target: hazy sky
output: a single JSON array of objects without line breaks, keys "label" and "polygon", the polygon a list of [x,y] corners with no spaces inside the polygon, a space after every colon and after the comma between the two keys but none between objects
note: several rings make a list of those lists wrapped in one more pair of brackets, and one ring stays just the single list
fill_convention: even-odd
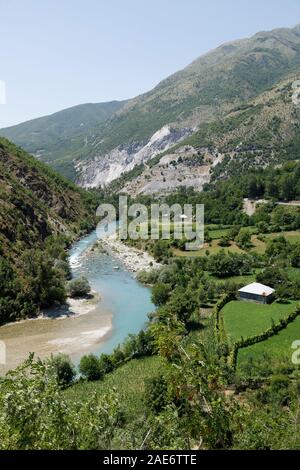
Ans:
[{"label": "hazy sky", "polygon": [[7,105],[0,105],[0,128],[32,118],[51,113],[79,103],[107,101],[132,97],[149,90],[165,77],[180,69],[205,52],[227,41],[248,36],[260,31],[280,27],[293,26],[300,22],[300,0],[5,0],[0,0],[0,79],[6,83]]}]

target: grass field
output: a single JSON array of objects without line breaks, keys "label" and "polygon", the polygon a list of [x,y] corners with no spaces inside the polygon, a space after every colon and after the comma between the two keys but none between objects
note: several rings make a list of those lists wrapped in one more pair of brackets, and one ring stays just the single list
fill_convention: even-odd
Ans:
[{"label": "grass field", "polygon": [[212,229],[214,230],[209,230],[209,235],[213,240],[217,239],[221,239],[222,237],[226,237],[228,234],[230,230],[231,229]]},{"label": "grass field", "polygon": [[103,380],[92,382],[82,382],[75,385],[65,391],[66,396],[71,400],[78,400],[83,401],[87,399],[92,393],[96,392],[100,394],[110,393],[113,387],[115,388],[128,414],[128,419],[133,416],[143,413],[144,406],[142,399],[144,388],[144,380],[157,375],[168,368],[166,362],[158,356],[148,357],[149,358],[131,360],[125,365],[106,375]]},{"label": "grass field", "polygon": [[273,239],[279,236],[283,236],[291,243],[300,243],[300,231],[293,231],[289,232],[283,232],[267,235],[267,238]]},{"label": "grass field", "polygon": [[250,251],[254,251],[260,254],[264,254],[266,250],[266,244],[265,242],[258,239],[257,235],[253,235],[251,239],[252,245],[253,245]]},{"label": "grass field", "polygon": [[272,325],[272,319],[276,323],[282,318],[284,318],[295,309],[298,302],[292,301],[286,304],[275,302],[271,305],[265,305],[241,301],[232,301],[224,307],[221,313],[223,319],[225,330],[230,344],[242,337],[246,338],[261,333]]},{"label": "grass field", "polygon": [[254,362],[260,362],[265,359],[270,361],[270,363],[278,361],[287,361],[286,365],[293,365],[291,360],[293,352],[292,345],[294,341],[300,340],[300,317],[297,317],[294,322],[288,325],[287,328],[267,340],[240,350],[238,354],[238,369],[242,368],[250,359]]},{"label": "grass field", "polygon": [[[216,229],[208,231],[212,239],[211,245],[205,244],[204,248],[198,251],[192,252],[185,252],[178,249],[174,249],[173,252],[174,255],[180,257],[197,257],[206,256],[206,253],[208,250],[210,255],[214,255],[220,252],[221,250],[225,250],[225,252],[243,253],[244,251],[237,246],[235,242],[231,242],[231,246],[229,247],[223,248],[219,246],[219,242],[221,238],[227,235],[229,229]],[[255,232],[256,229],[253,227],[246,228],[253,233],[251,240],[253,246],[249,251],[256,252],[260,254],[264,254],[266,250],[266,242],[259,240]],[[265,235],[266,239],[273,239],[279,236],[283,236],[291,243],[300,243],[300,231],[293,231],[291,232],[284,232],[276,233]]]},{"label": "grass field", "polygon": [[174,256],[183,257],[201,257],[206,256],[206,252],[208,251],[210,255],[214,255],[218,253],[222,250],[226,252],[244,253],[243,252],[233,241],[231,246],[229,247],[223,248],[218,245],[219,240],[213,240],[210,247],[208,244],[205,244],[204,248],[198,251],[195,251],[185,252],[178,249],[174,249],[173,252]]},{"label": "grass field", "polygon": [[224,278],[218,278],[218,277],[208,273],[210,278],[214,280],[217,283],[222,283],[226,281],[234,282],[238,284],[241,284],[246,285],[256,281],[256,277],[259,272],[261,271],[260,269],[256,269],[254,273],[246,275],[237,276],[233,276]]}]

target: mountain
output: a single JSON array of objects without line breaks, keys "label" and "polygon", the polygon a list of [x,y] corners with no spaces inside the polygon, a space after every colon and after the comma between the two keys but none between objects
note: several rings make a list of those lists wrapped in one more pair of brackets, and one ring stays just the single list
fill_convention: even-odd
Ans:
[{"label": "mountain", "polygon": [[[214,128],[217,122],[226,120],[228,116],[233,117],[236,110],[246,109],[257,99],[280,82],[300,72],[300,26],[290,29],[278,29],[268,32],[261,32],[250,38],[225,44],[199,58],[187,67],[159,83],[154,89],[133,99],[128,101],[107,119],[96,125],[92,132],[87,133],[78,140],[74,135],[76,145],[65,142],[66,146],[60,156],[60,171],[67,173],[61,162],[68,161],[68,175],[74,176],[76,170],[76,180],[83,186],[93,187],[107,184],[138,165],[143,164],[157,155],[170,149],[173,145],[181,142],[204,127],[211,135],[210,126]],[[16,141],[16,127],[10,129],[10,138]],[[57,167],[57,162],[49,157],[48,162]],[[26,149],[32,152],[40,146],[30,149],[27,144]],[[27,141],[24,134],[23,142],[19,141],[22,146]],[[71,159],[74,169],[70,172]]]},{"label": "mountain", "polygon": [[50,168],[5,139],[1,138],[0,143],[0,324],[35,316],[40,310],[65,301],[66,297],[66,281],[70,274],[70,268],[66,260],[67,256],[66,249],[73,240],[81,236],[94,226],[97,201],[94,196],[65,179]]},{"label": "mountain", "polygon": [[224,178],[246,174],[249,170],[274,164],[281,164],[285,161],[300,159],[300,108],[294,105],[292,98],[293,90],[292,84],[297,78],[297,74],[280,82],[270,89],[249,102],[235,108],[225,116],[208,123],[202,123],[194,134],[184,139],[180,143],[151,159],[146,163],[125,174],[111,184],[111,189],[115,191],[126,192],[132,195],[143,194],[166,194],[171,193],[180,186],[191,187],[197,190],[202,190],[206,183],[212,183]]},{"label": "mountain", "polygon": [[66,234],[71,237],[75,235],[79,236],[81,232],[93,225],[94,212],[93,201],[90,195],[67,180],[7,140],[1,137],[0,142],[0,252],[16,258],[25,248],[37,247],[50,235]]},{"label": "mountain", "polygon": [[14,126],[2,129],[0,134],[19,145],[27,151],[46,163],[50,164],[57,170],[66,176],[74,180],[76,176],[72,162],[73,158],[73,153],[84,146],[88,135],[95,127],[111,117],[113,113],[120,109],[126,102],[113,101],[107,103],[85,104],[75,106],[47,116],[36,119]]}]

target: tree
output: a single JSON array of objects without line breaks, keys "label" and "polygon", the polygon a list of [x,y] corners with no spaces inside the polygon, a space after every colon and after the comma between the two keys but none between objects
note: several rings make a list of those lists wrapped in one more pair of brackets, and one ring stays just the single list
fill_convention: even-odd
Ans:
[{"label": "tree", "polygon": [[167,310],[173,315],[174,315],[181,321],[186,322],[191,316],[199,307],[199,301],[198,303],[196,292],[194,292],[181,286],[173,290],[172,294],[168,303],[166,306]]},{"label": "tree", "polygon": [[61,273],[62,272],[55,268],[55,260],[53,259],[46,253],[41,250],[31,249],[24,252],[21,258],[21,266],[23,277],[22,295],[24,296],[24,303],[28,299],[29,301],[34,303],[38,308],[47,308],[51,306],[56,302],[64,303],[66,298],[65,285],[65,280]]},{"label": "tree", "polygon": [[102,375],[102,373],[98,359],[95,355],[91,354],[88,355],[84,356],[83,356],[80,361],[79,368],[80,373],[89,381],[95,381],[101,379]]},{"label": "tree", "polygon": [[0,318],[0,323],[4,323],[18,318],[18,313],[17,315],[18,307],[17,300],[19,288],[17,284],[16,274],[10,262],[6,259],[0,256]]},{"label": "tree", "polygon": [[269,229],[269,227],[268,223],[264,222],[265,221],[261,221],[256,223],[256,227],[258,228],[259,232],[264,234],[268,233]]},{"label": "tree", "polygon": [[101,450],[114,448],[119,444],[113,440],[118,439],[124,423],[124,411],[113,388],[106,394],[99,396],[93,393],[87,394],[85,400],[69,399],[61,391],[54,368],[48,362],[36,361],[32,356],[15,370],[8,373],[0,382],[0,450],[31,450],[96,449]]},{"label": "tree", "polygon": [[163,317],[163,321],[158,321],[150,325],[149,329],[153,339],[154,348],[158,351],[160,355],[170,361],[178,354],[178,345],[180,341],[186,333],[186,331],[183,322],[180,321],[175,317],[170,316],[169,312],[166,311],[162,312],[160,308],[161,319]]},{"label": "tree", "polygon": [[291,265],[296,268],[300,268],[300,244],[296,244],[293,248],[291,256]]},{"label": "tree", "polygon": [[198,295],[200,303],[201,306],[203,307],[207,305],[208,299],[208,295],[207,290],[203,287],[202,286],[199,290],[199,294]]},{"label": "tree", "polygon": [[157,261],[161,262],[164,258],[169,257],[170,253],[169,247],[167,241],[163,240],[160,239],[155,242],[153,248],[153,255]]},{"label": "tree", "polygon": [[218,245],[222,247],[229,247],[230,245],[230,239],[227,235],[227,237],[223,237],[219,240]]},{"label": "tree", "polygon": [[90,285],[88,281],[85,277],[80,277],[69,282],[68,287],[68,292],[70,296],[70,297],[74,298],[83,297],[87,296],[91,291],[91,289]]},{"label": "tree", "polygon": [[59,354],[51,358],[49,362],[54,369],[56,374],[59,385],[64,388],[71,384],[74,380],[76,376],[76,370],[70,359],[67,355],[63,354]]},{"label": "tree", "polygon": [[266,255],[270,258],[272,257],[272,258],[280,256],[287,256],[291,248],[290,244],[287,241],[284,236],[279,236],[269,241],[267,245],[266,251]]},{"label": "tree", "polygon": [[216,290],[213,284],[211,283],[210,283],[207,289],[207,295],[209,300],[212,301],[214,300],[216,294]]},{"label": "tree", "polygon": [[104,375],[110,372],[114,369],[114,365],[110,355],[106,354],[101,354],[98,361],[99,368],[101,372],[102,375]]},{"label": "tree", "polygon": [[156,376],[145,380],[145,385],[144,400],[145,404],[151,411],[156,414],[160,413],[167,404],[168,400],[167,396],[168,386],[167,381],[164,375],[160,374]]},{"label": "tree", "polygon": [[296,195],[295,190],[295,179],[293,175],[283,175],[281,179],[281,190],[283,199],[287,201],[292,200],[294,199]]},{"label": "tree", "polygon": [[275,267],[269,267],[257,275],[257,281],[263,284],[270,286],[270,287],[275,288],[279,285],[281,285],[285,282],[287,281],[287,275],[281,270]]},{"label": "tree", "polygon": [[241,229],[241,227],[239,226],[235,226],[231,228],[228,233],[228,236],[230,240],[234,241],[235,239],[238,235]]},{"label": "tree", "polygon": [[241,229],[237,237],[236,238],[236,242],[239,247],[243,249],[247,249],[251,247],[252,246],[251,239],[252,234],[251,233],[249,230]]},{"label": "tree", "polygon": [[207,269],[213,274],[221,278],[232,276],[245,274],[249,272],[251,268],[251,258],[244,254],[232,253],[227,253],[223,250],[217,254],[210,257],[208,262]]},{"label": "tree", "polygon": [[187,350],[181,350],[176,369],[174,368],[168,382],[170,395],[176,397],[175,403],[179,405],[181,421],[185,422],[185,431],[188,435],[192,435],[195,441],[210,449],[225,449],[231,447],[232,437],[232,433],[230,423],[232,408],[229,402],[225,398],[221,391],[222,387],[222,378],[220,370],[215,364],[210,362],[207,357],[207,352],[203,346],[193,345]]},{"label": "tree", "polygon": [[152,290],[152,292],[151,299],[154,305],[159,306],[163,305],[164,304],[168,301],[171,290],[171,286],[168,284],[160,283],[156,283],[158,284],[155,284]]}]

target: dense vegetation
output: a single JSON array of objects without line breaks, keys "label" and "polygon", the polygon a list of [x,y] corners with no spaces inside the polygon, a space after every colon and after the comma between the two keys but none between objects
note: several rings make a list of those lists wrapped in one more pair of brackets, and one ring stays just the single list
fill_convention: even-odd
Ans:
[{"label": "dense vegetation", "polygon": [[76,173],[73,163],[74,155],[92,133],[94,128],[109,118],[123,106],[125,102],[112,101],[108,103],[86,104],[77,106],[43,117],[26,122],[19,125],[0,130],[0,135],[5,137],[12,141],[34,155],[38,155],[41,160],[46,163],[50,163],[54,169],[72,180],[76,180]]},{"label": "dense vegetation", "polygon": [[[110,354],[82,356],[78,370],[64,354],[41,362],[32,356],[26,362],[0,379],[0,449],[7,449],[240,449],[299,449],[299,417],[300,379],[299,366],[291,361],[291,345],[299,333],[300,270],[299,207],[280,204],[300,197],[299,137],[289,128],[285,142],[278,142],[283,122],[281,117],[266,119],[267,125],[257,131],[253,122],[264,118],[264,105],[241,103],[240,97],[253,99],[299,67],[299,29],[263,35],[218,50],[162,83],[153,91],[128,104],[124,110],[98,128],[95,139],[85,147],[83,156],[92,156],[95,147],[105,152],[118,144],[149,137],[154,130],[181,115],[181,122],[187,122],[191,111],[206,106],[211,121],[216,112],[234,103],[233,115],[203,126],[188,142],[196,147],[218,145],[227,155],[221,164],[215,167],[211,184],[200,194],[186,187],[160,200],[169,204],[205,204],[206,218],[205,247],[192,255],[185,251],[185,240],[127,241],[148,251],[163,265],[157,271],[139,273],[140,281],[152,286],[152,300],[156,307],[143,331],[129,337]],[[79,189],[7,141],[0,139],[0,322],[4,323],[34,314],[40,309],[65,300],[67,284],[71,296],[88,295],[90,287],[84,278],[67,283],[71,274],[66,257],[66,249],[72,240],[93,227],[95,209],[98,201],[116,202],[115,187],[88,193]],[[237,301],[237,291],[243,284],[257,280],[276,289],[276,301],[272,306],[245,304]],[[251,217],[244,212],[243,198],[263,199]],[[282,165],[275,168],[254,169],[271,161],[275,144]],[[131,202],[142,202],[149,208],[153,198],[140,196]],[[240,147],[240,135],[234,132],[245,128],[247,136]],[[180,100],[173,99],[183,89],[188,90]],[[256,136],[247,135],[248,127],[254,128]],[[280,98],[290,99],[287,87]],[[234,148],[236,160],[230,153]],[[221,181],[232,174],[233,178]]]},{"label": "dense vegetation", "polygon": [[38,309],[51,306],[55,302],[64,302],[66,296],[65,283],[70,274],[65,250],[75,238],[80,236],[93,227],[95,223],[95,212],[98,197],[78,188],[72,183],[65,179],[6,140],[0,138],[0,293],[0,324],[36,314]]},{"label": "dense vegetation", "polygon": [[[272,199],[271,203],[263,204],[252,217],[244,216],[241,209],[234,215],[240,223],[253,224],[242,228],[240,224],[207,226],[208,248],[203,256],[188,257],[180,247],[183,257],[174,256],[172,242],[158,241],[148,247],[163,264],[162,269],[138,275],[141,281],[152,285],[152,300],[158,309],[149,316],[148,327],[137,335],[132,335],[111,354],[83,356],[80,362],[78,377],[70,360],[64,356],[54,357],[45,362],[35,361],[32,357],[15,371],[0,380],[1,448],[34,449],[203,449],[299,449],[299,398],[300,382],[299,367],[287,360],[299,320],[297,307],[300,296],[300,239],[287,236],[298,227],[299,209],[276,205]],[[239,185],[239,203],[251,188],[267,187],[266,182],[273,178],[284,200],[284,178],[293,178],[298,170],[296,163],[282,168],[248,175],[241,183],[238,179],[222,183],[220,188],[210,189],[202,195],[191,192],[181,192],[172,196],[172,201],[188,202],[203,197],[212,202],[208,214],[213,220],[219,197],[224,197],[224,205],[228,207]],[[276,288],[277,302],[270,306],[240,303],[236,301],[237,290],[249,279],[265,283]],[[46,243],[52,253],[63,255],[56,238]],[[234,350],[234,362],[231,355],[238,341],[248,341],[253,337],[259,342]],[[264,240],[264,250],[259,252],[252,246],[253,236]],[[209,253],[212,237],[221,245],[217,253]],[[225,243],[226,239],[230,243],[240,243],[239,251],[233,253]],[[271,197],[263,191],[259,196]],[[276,348],[282,336],[281,348]],[[38,408],[36,394],[39,389]]]}]

